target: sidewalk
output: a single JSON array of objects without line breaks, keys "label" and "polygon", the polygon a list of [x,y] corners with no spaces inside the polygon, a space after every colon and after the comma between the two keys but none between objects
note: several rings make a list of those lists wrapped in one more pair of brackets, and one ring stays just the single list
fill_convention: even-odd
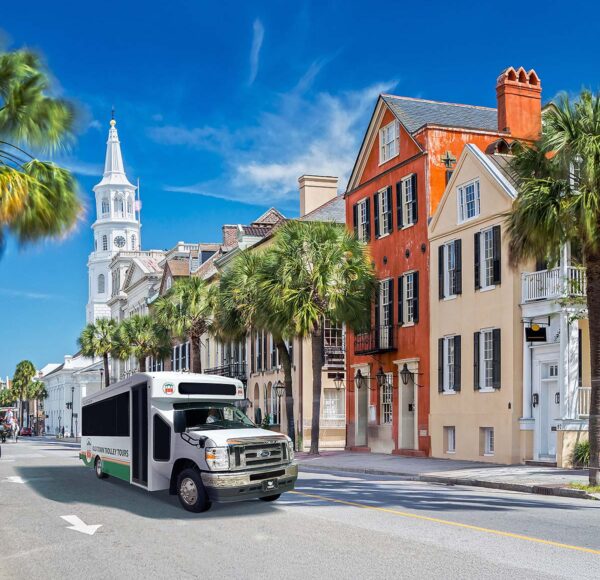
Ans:
[{"label": "sidewalk", "polygon": [[343,451],[323,451],[319,457],[310,456],[306,453],[297,453],[296,458],[301,471],[325,471],[394,476],[412,480],[460,485],[476,486],[546,495],[594,499],[600,499],[600,494],[589,494],[581,490],[567,488],[570,483],[588,483],[587,470],[571,470],[558,468],[518,465],[511,466],[477,462],[428,458],[416,458],[393,455],[372,453],[355,453]]}]

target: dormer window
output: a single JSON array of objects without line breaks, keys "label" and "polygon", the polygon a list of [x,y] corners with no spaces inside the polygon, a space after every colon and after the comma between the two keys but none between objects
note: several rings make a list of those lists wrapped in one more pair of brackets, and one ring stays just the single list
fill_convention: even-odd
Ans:
[{"label": "dormer window", "polygon": [[394,121],[380,129],[379,133],[380,153],[380,164],[383,164],[399,154],[399,125],[398,121]]},{"label": "dormer window", "polygon": [[461,223],[476,217],[480,214],[480,189],[478,180],[474,180],[457,188],[458,212],[458,222]]}]

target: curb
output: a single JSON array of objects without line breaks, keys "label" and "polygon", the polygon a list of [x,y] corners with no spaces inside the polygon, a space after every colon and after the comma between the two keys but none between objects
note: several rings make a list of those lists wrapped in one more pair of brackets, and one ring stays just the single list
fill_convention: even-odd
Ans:
[{"label": "curb", "polygon": [[461,478],[432,475],[426,475],[385,470],[322,466],[306,466],[299,463],[299,470],[306,472],[316,472],[323,471],[331,473],[351,473],[367,475],[373,475],[394,476],[407,481],[419,481],[433,483],[441,483],[451,485],[471,486],[541,495],[592,500],[599,500],[598,494],[589,494],[585,491],[551,485],[534,485],[498,482],[465,478]]}]

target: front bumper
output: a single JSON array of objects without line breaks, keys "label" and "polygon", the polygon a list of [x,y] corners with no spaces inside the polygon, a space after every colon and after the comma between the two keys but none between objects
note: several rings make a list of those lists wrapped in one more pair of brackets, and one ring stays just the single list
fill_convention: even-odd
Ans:
[{"label": "front bumper", "polygon": [[[293,463],[283,466],[245,472],[232,472],[226,473],[202,472],[202,480],[210,499],[217,502],[229,502],[260,498],[293,490],[298,476],[298,465]],[[267,482],[272,482],[274,486],[267,487]]]}]

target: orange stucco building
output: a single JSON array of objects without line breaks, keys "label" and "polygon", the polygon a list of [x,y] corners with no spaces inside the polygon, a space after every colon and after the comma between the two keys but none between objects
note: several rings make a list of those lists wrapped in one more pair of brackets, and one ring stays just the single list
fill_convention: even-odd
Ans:
[{"label": "orange stucco building", "polygon": [[347,225],[368,245],[379,282],[372,312],[372,325],[368,331],[358,334],[348,333],[346,378],[347,400],[347,448],[354,450],[419,455],[430,455],[429,414],[429,293],[430,265],[427,225],[441,198],[455,163],[467,143],[474,143],[484,152],[510,146],[511,140],[531,140],[537,138],[541,124],[541,84],[535,72],[510,67],[497,78],[497,109],[386,95],[379,96],[345,193]]}]

